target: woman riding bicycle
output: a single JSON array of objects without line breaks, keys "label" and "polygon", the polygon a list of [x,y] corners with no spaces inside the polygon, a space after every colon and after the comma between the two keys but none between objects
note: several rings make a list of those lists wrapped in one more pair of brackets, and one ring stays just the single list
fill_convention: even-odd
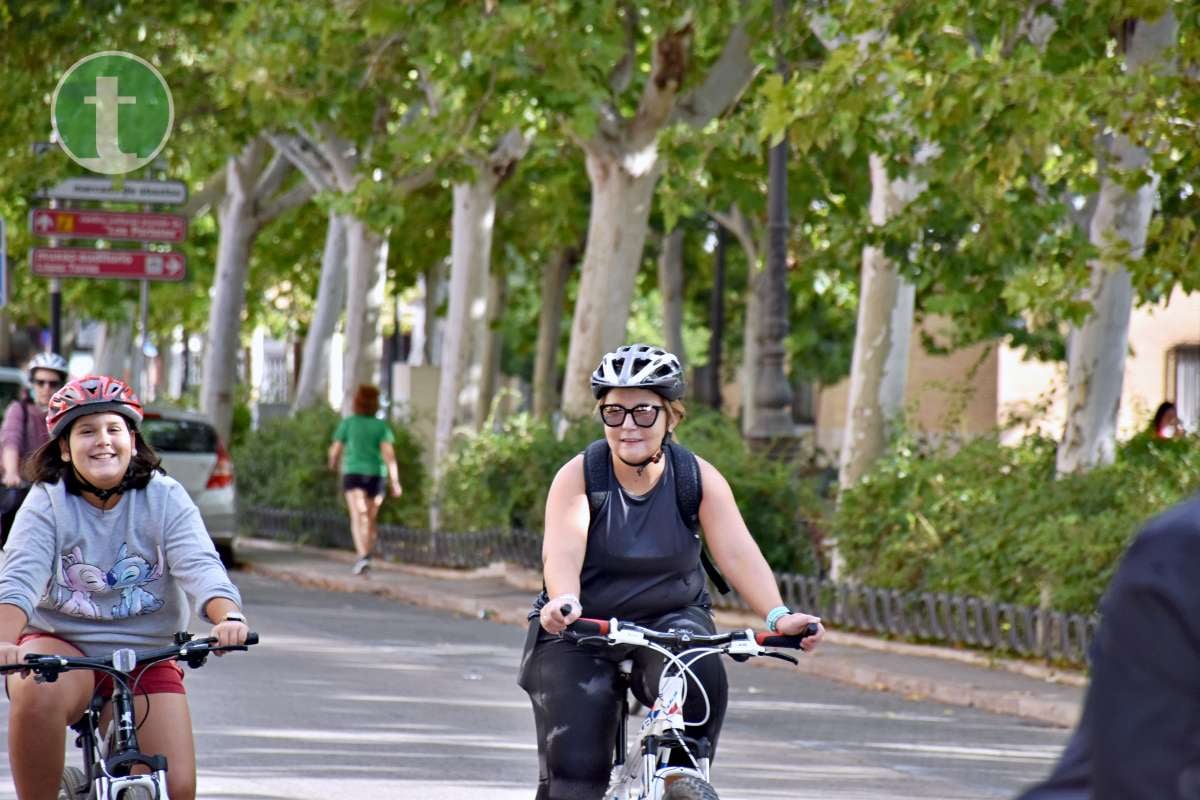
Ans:
[{"label": "woman riding bicycle", "polygon": [[[114,377],[90,376],[69,382],[50,398],[46,423],[51,440],[35,452],[25,468],[34,484],[15,520],[0,577],[0,664],[18,664],[28,653],[105,656],[120,648],[147,648],[170,644],[174,633],[186,627],[193,606],[214,625],[210,634],[224,646],[244,643],[248,632],[238,590],[229,580],[195,506],[181,485],[161,471],[159,459],[137,429],[143,418],[141,403],[127,385]],[[9,759],[18,796],[25,800],[56,797],[63,766],[66,726],[78,720],[96,691],[112,691],[111,682],[96,672],[66,672],[53,683],[36,683],[32,677],[9,676]],[[168,791],[173,800],[189,800],[195,795],[195,760],[192,729],[180,668],[172,661],[152,665],[137,677],[135,712],[145,750],[168,757]]]},{"label": "woman riding bicycle", "polygon": [[[562,639],[559,634],[580,616],[628,620],[654,629],[689,629],[701,634],[715,632],[701,559],[702,543],[680,514],[672,457],[665,457],[671,434],[686,413],[679,399],[685,389],[677,357],[659,348],[635,343],[606,354],[590,379],[607,441],[606,486],[586,486],[584,453],[573,458],[558,471],[547,496],[543,550],[545,589],[533,604],[539,625],[531,624],[519,682],[531,697],[536,724],[540,772],[537,800],[601,798],[608,783],[620,703],[616,680],[620,660],[633,658],[632,687],[643,703],[654,697],[664,661],[650,651],[586,648]],[[794,636],[819,619],[784,607],[772,572],[743,521],[726,479],[710,464],[699,458],[699,523],[716,564],[751,608],[764,617],[770,629]],[[696,738],[705,737],[714,751],[727,703],[727,680],[719,659],[704,659],[692,666],[705,691],[690,692],[683,712],[686,720],[704,718],[704,695],[712,703],[707,723],[690,731]],[[822,628],[804,647],[809,650],[821,639]],[[594,503],[598,488],[603,490],[602,503]]]}]

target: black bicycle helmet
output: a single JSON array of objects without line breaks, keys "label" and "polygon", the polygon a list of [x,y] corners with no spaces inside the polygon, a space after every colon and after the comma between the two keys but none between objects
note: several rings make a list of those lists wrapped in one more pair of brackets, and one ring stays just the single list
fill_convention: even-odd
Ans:
[{"label": "black bicycle helmet", "polygon": [[676,356],[659,347],[645,344],[632,344],[622,346],[604,356],[592,375],[590,383],[595,398],[599,399],[609,390],[615,388],[642,388],[652,390],[669,401],[679,399],[683,394],[685,389],[680,362]]}]

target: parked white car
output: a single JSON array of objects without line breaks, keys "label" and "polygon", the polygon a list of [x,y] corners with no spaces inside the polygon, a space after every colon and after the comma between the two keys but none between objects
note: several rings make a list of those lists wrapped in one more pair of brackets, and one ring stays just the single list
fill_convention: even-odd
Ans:
[{"label": "parked white car", "polygon": [[224,563],[231,566],[234,562],[237,531],[237,508],[235,479],[233,462],[211,423],[203,415],[174,409],[152,407],[146,409],[141,429],[144,437],[161,457],[164,470],[183,485],[199,509],[206,527]]}]

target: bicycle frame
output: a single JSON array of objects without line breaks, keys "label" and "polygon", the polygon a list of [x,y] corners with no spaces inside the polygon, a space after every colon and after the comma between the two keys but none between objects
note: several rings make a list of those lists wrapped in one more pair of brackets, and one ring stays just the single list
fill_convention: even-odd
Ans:
[{"label": "bicycle frame", "polygon": [[[710,763],[707,740],[696,740],[686,736],[686,725],[682,712],[686,691],[686,679],[680,675],[663,675],[656,699],[643,721],[636,739],[626,752],[623,747],[617,750],[617,760],[605,800],[660,800],[668,781],[679,775],[692,775],[708,782]],[[696,748],[696,753],[689,751],[696,768],[669,766],[669,760],[674,748],[682,745],[686,751],[688,744]],[[622,744],[628,717],[628,703],[623,701],[618,727],[618,745]]]}]

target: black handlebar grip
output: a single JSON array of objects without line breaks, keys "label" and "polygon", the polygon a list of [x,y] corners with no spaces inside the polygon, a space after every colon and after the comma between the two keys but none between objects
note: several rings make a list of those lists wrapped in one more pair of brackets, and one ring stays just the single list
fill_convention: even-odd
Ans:
[{"label": "black handlebar grip", "polygon": [[815,623],[809,623],[799,635],[786,635],[767,632],[759,632],[754,635],[758,644],[765,647],[777,647],[797,649],[801,649],[801,644],[804,639],[817,633],[819,626]]},{"label": "black handlebar grip", "polygon": [[609,621],[596,619],[580,618],[569,626],[569,630],[577,634],[590,635],[608,635],[609,631]]},{"label": "black handlebar grip", "polygon": [[247,645],[255,645],[259,643],[259,635],[255,632],[249,632],[247,636],[245,643]]}]

